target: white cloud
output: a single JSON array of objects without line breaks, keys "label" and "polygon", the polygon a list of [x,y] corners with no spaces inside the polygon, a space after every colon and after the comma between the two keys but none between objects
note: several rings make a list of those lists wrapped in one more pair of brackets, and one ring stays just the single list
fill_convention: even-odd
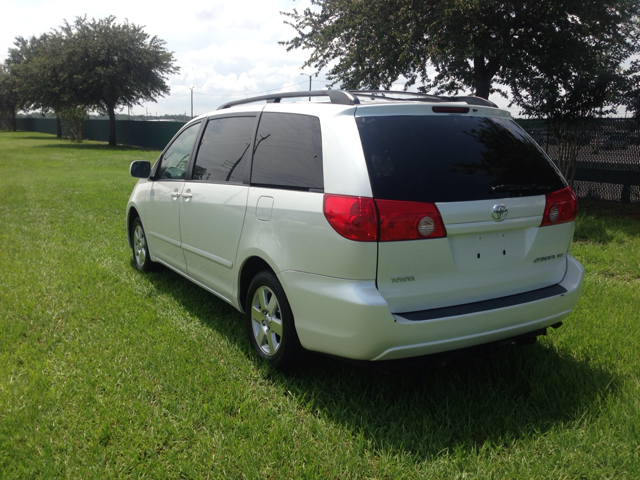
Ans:
[{"label": "white cloud", "polygon": [[[3,14],[0,18],[0,61],[4,60],[16,36],[28,37],[47,32],[61,25],[65,20],[72,21],[77,16],[101,18],[114,14],[120,22],[126,19],[133,23],[145,26],[145,31],[164,40],[168,50],[173,52],[181,72],[167,79],[172,91],[169,96],[133,109],[133,113],[176,114],[190,111],[190,87],[194,87],[194,114],[205,113],[228,101],[267,91],[291,90],[291,85],[298,84],[301,90],[308,89],[308,77],[301,76],[301,67],[308,54],[299,50],[288,52],[277,41],[291,39],[295,34],[294,30],[285,24],[280,11],[289,11],[294,7],[300,10],[308,6],[308,1],[272,0],[231,1],[227,0],[196,0],[186,3],[161,4],[147,1],[113,0],[106,2],[90,2],[75,0],[27,0],[3,5]],[[322,88],[325,82],[314,82],[314,88]]]},{"label": "white cloud", "polygon": [[[201,114],[216,109],[221,104],[244,97],[276,91],[308,90],[309,78],[302,73],[315,74],[312,69],[300,69],[309,52],[298,50],[289,51],[277,41],[290,39],[296,34],[292,27],[284,24],[285,17],[279,11],[302,10],[309,5],[309,0],[256,0],[242,1],[220,0],[196,0],[161,4],[149,1],[113,0],[106,2],[88,2],[84,0],[27,0],[16,2],[4,0],[0,20],[0,61],[3,61],[16,36],[28,37],[46,32],[61,25],[65,19],[71,22],[77,16],[101,18],[114,14],[120,22],[126,19],[133,23],[144,26],[148,34],[157,36],[166,42],[166,48],[174,53],[180,72],[167,79],[171,89],[170,96],[133,108],[133,113],[168,114],[190,113],[191,87],[193,87],[194,114]],[[313,89],[325,88],[326,82],[323,73],[313,79]],[[508,102],[497,96],[491,96],[493,101],[504,108]]]}]

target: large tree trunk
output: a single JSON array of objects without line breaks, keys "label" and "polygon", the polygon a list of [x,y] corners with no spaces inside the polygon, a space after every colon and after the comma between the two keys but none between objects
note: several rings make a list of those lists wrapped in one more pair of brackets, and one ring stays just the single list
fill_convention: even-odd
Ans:
[{"label": "large tree trunk", "polygon": [[60,116],[56,115],[56,132],[57,138],[62,138],[62,128]]},{"label": "large tree trunk", "polygon": [[583,129],[583,124],[579,123],[556,123],[551,125],[557,140],[557,165],[561,172],[572,188],[574,184],[577,167],[577,158],[579,150],[578,135]]},{"label": "large tree trunk", "polygon": [[488,100],[490,94],[493,78],[497,71],[495,59],[489,59],[489,61],[485,63],[485,55],[480,55],[475,57],[474,58],[474,79],[475,95]]},{"label": "large tree trunk", "polygon": [[15,106],[12,110],[11,115],[11,120],[12,124],[11,125],[12,131],[17,131],[16,111],[16,110]]},{"label": "large tree trunk", "polygon": [[116,146],[116,138],[115,107],[113,106],[108,106],[109,126],[109,146]]}]

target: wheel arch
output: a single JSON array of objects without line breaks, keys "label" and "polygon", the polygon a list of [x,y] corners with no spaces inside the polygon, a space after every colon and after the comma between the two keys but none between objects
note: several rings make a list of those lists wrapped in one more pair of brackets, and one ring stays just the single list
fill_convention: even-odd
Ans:
[{"label": "wheel arch", "polygon": [[241,268],[241,272],[239,276],[238,303],[241,312],[245,313],[245,302],[249,287],[252,280],[258,272],[265,270],[272,272],[277,278],[277,275],[273,267],[264,259],[258,256],[251,256],[245,260]]},{"label": "wheel arch", "polygon": [[127,239],[129,247],[132,248],[133,246],[131,233],[134,220],[140,216],[135,206],[131,206],[128,210],[127,215]]}]

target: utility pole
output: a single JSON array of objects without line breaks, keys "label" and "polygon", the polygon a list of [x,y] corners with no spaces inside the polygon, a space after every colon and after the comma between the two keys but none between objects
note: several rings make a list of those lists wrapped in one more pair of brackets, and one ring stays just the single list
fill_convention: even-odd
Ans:
[{"label": "utility pole", "polygon": [[193,118],[193,92],[194,86],[190,87],[191,93],[191,118]]},{"label": "utility pole", "polygon": [[[302,76],[308,76],[309,78],[309,91],[313,90],[312,89],[312,76],[315,74],[304,74],[303,72]],[[311,97],[309,97],[309,101],[311,101]]]}]

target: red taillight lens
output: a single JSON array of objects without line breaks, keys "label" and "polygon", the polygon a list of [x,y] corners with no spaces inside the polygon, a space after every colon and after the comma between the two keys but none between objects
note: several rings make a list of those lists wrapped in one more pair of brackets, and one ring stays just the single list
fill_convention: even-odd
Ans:
[{"label": "red taillight lens", "polygon": [[446,230],[441,216],[435,204],[429,203],[383,200],[375,200],[365,197],[342,196],[325,194],[323,211],[326,218],[335,231],[345,238],[356,241],[369,242],[379,241],[384,242],[446,237]]},{"label": "red taillight lens", "polygon": [[375,204],[372,198],[363,197],[341,196],[325,194],[323,210],[326,218],[335,231],[346,238],[354,241],[371,242],[377,241],[378,219]]},{"label": "red taillight lens", "polygon": [[577,212],[577,197],[570,187],[546,195],[546,204],[541,226],[555,225],[572,221],[575,219]]},{"label": "red taillight lens", "polygon": [[440,214],[435,204],[430,203],[384,200],[375,200],[379,214],[380,224],[380,242],[410,240],[430,238],[440,238],[446,236],[446,230]]}]

